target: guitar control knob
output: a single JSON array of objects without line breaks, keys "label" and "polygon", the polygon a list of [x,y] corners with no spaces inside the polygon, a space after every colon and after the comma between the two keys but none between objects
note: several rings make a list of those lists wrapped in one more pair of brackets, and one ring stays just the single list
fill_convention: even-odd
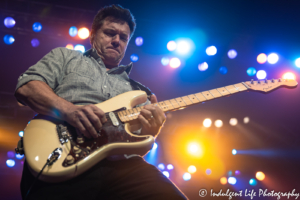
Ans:
[{"label": "guitar control knob", "polygon": [[92,149],[88,146],[85,148],[90,151]]},{"label": "guitar control knob", "polygon": [[79,147],[75,146],[73,148],[73,152],[76,154],[80,153],[82,151]]},{"label": "guitar control knob", "polygon": [[252,78],[251,80],[251,84],[254,84],[254,82]]},{"label": "guitar control knob", "polygon": [[73,156],[72,155],[68,155],[66,159],[67,163],[69,164],[73,164],[75,160]]},{"label": "guitar control knob", "polygon": [[76,142],[80,144],[84,143],[84,139],[83,136],[78,136],[76,141],[78,141]]},{"label": "guitar control knob", "polygon": [[268,80],[266,78],[264,82],[267,83],[268,83]]},{"label": "guitar control knob", "polygon": [[274,83],[274,79],[272,79],[272,83]]}]

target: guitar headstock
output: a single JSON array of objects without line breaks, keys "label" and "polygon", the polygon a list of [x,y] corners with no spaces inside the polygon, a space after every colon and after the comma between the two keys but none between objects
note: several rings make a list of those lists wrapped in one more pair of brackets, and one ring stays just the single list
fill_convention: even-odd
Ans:
[{"label": "guitar headstock", "polygon": [[270,80],[263,80],[255,81],[251,80],[251,81],[244,82],[249,88],[249,89],[258,91],[267,92],[268,92],[277,88],[281,86],[285,86],[290,88],[297,87],[298,84],[297,81],[296,81],[292,79],[274,79]]}]

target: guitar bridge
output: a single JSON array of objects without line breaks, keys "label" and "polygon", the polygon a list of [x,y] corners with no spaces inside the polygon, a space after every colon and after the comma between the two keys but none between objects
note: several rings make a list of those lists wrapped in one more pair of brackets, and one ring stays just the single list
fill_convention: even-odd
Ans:
[{"label": "guitar bridge", "polygon": [[62,124],[58,124],[57,127],[57,131],[60,143],[63,144],[68,142],[68,138],[69,139],[67,126],[65,126]]}]

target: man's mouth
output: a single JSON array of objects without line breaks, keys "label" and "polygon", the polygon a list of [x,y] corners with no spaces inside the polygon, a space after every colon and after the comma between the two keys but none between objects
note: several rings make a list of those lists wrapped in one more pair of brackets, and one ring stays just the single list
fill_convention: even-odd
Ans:
[{"label": "man's mouth", "polygon": [[108,49],[113,50],[119,53],[120,52],[116,49],[112,48],[108,48]]}]

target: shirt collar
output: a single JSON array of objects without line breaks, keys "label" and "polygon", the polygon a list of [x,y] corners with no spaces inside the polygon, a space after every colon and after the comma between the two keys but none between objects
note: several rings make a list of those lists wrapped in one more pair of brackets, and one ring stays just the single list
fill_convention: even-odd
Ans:
[{"label": "shirt collar", "polygon": [[[127,65],[121,65],[112,69],[109,70],[108,73],[113,74],[120,74],[125,71],[128,75],[129,75],[132,69],[133,65],[133,63],[132,62]],[[92,48],[83,53],[84,56],[92,57],[98,62],[102,62],[103,64],[103,66],[105,66],[102,60],[98,54],[97,55],[96,49]]]}]

